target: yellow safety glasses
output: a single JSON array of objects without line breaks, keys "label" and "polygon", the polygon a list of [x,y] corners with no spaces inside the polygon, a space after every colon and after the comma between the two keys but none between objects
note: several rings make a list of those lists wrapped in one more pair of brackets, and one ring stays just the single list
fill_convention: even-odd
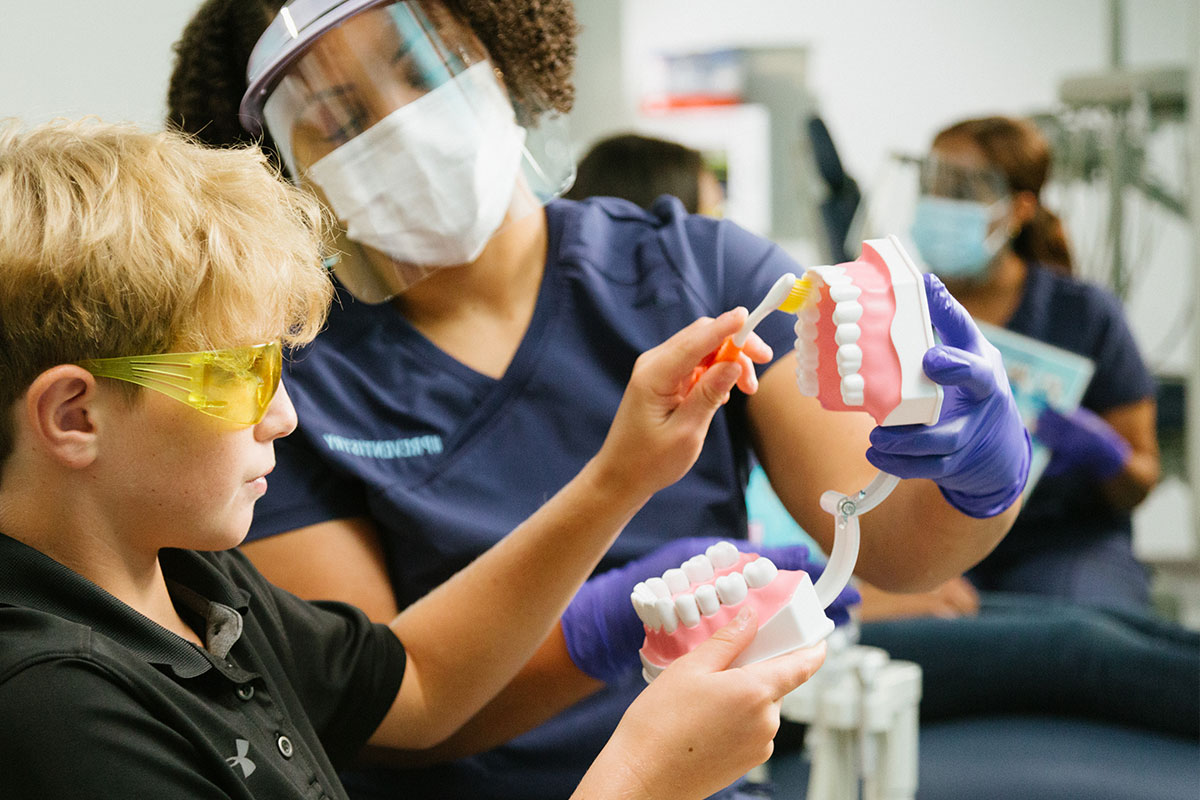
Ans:
[{"label": "yellow safety glasses", "polygon": [[77,363],[94,375],[130,382],[161,393],[186,404],[206,414],[238,424],[253,425],[261,421],[278,388],[281,370],[281,343],[277,341],[258,345],[209,351],[92,359]]}]

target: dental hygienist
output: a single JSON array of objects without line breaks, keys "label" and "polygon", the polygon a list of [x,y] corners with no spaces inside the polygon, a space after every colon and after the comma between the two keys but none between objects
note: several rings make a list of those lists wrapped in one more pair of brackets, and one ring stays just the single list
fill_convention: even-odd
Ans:
[{"label": "dental hygienist", "polygon": [[1149,610],[1148,575],[1133,555],[1131,510],[1145,498],[1159,476],[1154,380],[1144,364],[1118,300],[1107,291],[1072,278],[1071,256],[1060,220],[1039,201],[1051,164],[1050,145],[1032,122],[1005,116],[960,121],[938,133],[922,170],[922,190],[911,232],[920,255],[973,317],[1084,356],[1095,362],[1094,374],[1078,409],[1064,415],[1047,406],[1036,422],[1035,437],[1051,448],[1052,458],[1008,536],[969,576],[982,589],[1054,595],[1093,604]]},{"label": "dental hygienist", "polygon": [[[343,291],[325,332],[292,358],[286,374],[301,426],[278,450],[271,491],[258,505],[246,552],[269,578],[307,597],[339,597],[382,619],[419,598],[485,550],[567,481],[601,442],[638,354],[695,318],[757,303],[780,274],[802,271],[781,249],[726,222],[687,214],[677,201],[663,201],[649,213],[610,198],[576,203],[554,199],[570,185],[573,167],[557,116],[571,108],[575,18],[567,0],[383,2],[364,0],[208,0],[182,35],[170,92],[170,121],[217,145],[264,138],[291,178],[322,196],[340,223],[339,251],[329,260]],[[696,467],[631,519],[591,583],[618,587],[573,605],[525,674],[429,760],[503,741],[540,718],[538,709],[566,697],[583,701],[540,727],[489,752],[429,768],[346,776],[356,796],[547,798],[566,797],[643,684],[633,657],[643,632],[627,597],[635,577],[614,569],[677,537],[746,536],[744,484],[752,457],[762,462],[789,511],[828,548],[833,526],[817,500],[824,490],[858,491],[883,467],[905,478],[882,512],[864,517],[860,573],[882,587],[920,590],[964,571],[994,547],[1011,523],[1029,466],[1029,445],[996,354],[958,304],[935,282],[929,289],[933,319],[945,342],[927,355],[926,371],[947,389],[941,422],[933,426],[873,431],[867,415],[827,412],[798,392],[793,375],[791,317],[773,313],[757,330],[775,351],[752,398],[737,392],[716,418]],[[602,624],[577,626],[572,615]]]}]

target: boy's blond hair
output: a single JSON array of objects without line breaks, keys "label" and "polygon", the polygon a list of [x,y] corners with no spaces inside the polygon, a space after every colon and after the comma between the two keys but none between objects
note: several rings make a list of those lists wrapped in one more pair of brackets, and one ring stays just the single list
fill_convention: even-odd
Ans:
[{"label": "boy's blond hair", "polygon": [[39,373],[53,366],[91,358],[196,350],[251,344],[279,338],[292,345],[310,341],[324,321],[332,290],[322,259],[329,223],[316,199],[277,178],[257,149],[208,149],[175,132],[145,132],[126,124],[60,121],[27,129],[15,120],[0,121],[0,462],[12,447],[11,406]]}]

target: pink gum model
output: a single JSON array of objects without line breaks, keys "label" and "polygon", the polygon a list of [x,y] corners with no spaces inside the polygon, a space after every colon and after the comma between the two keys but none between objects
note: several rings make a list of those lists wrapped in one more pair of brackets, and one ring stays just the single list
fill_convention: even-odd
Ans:
[{"label": "pink gum model", "polygon": [[777,569],[770,560],[752,553],[741,553],[730,542],[720,542],[678,567],[636,585],[630,598],[647,634],[640,653],[647,683],[676,659],[709,638],[716,630],[728,623],[747,602],[758,611],[759,628],[752,644],[738,656],[732,666],[748,664],[815,644],[829,634],[835,625],[824,615],[807,572]]},{"label": "pink gum model", "polygon": [[942,401],[942,388],[925,377],[921,359],[934,342],[922,277],[895,237],[864,241],[861,259],[833,266],[813,267],[806,272],[818,301],[806,303],[797,313],[795,350],[797,381],[803,394],[817,397],[825,409],[868,411],[878,424],[887,426],[917,423],[931,424],[937,421]]}]

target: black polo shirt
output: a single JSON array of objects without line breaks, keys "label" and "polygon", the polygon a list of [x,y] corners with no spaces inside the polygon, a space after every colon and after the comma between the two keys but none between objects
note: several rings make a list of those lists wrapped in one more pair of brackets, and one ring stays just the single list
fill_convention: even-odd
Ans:
[{"label": "black polo shirt", "polygon": [[372,624],[359,610],[340,603],[307,603],[268,583],[240,553],[163,550],[160,559],[175,605],[196,630],[206,632],[203,650],[139,614],[91,582],[35,550],[0,533],[0,796],[9,800],[60,798],[345,798],[335,773],[359,751],[395,699],[406,663],[402,645],[385,626]]}]

